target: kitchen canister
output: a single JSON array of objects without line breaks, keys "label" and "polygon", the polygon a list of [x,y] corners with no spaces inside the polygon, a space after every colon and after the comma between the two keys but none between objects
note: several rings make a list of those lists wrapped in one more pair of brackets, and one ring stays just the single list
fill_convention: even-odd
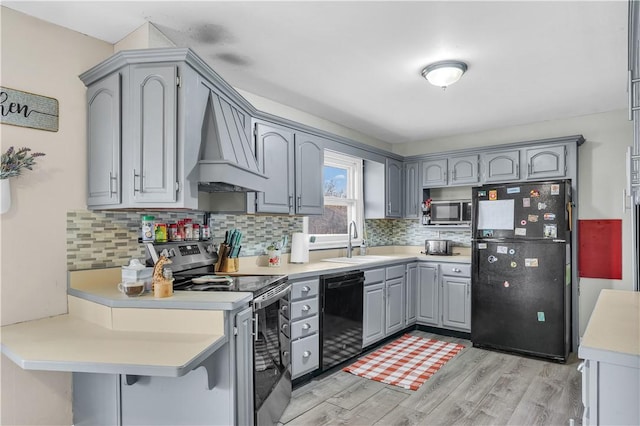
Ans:
[{"label": "kitchen canister", "polygon": [[291,263],[307,263],[309,260],[309,235],[305,233],[292,233],[292,242],[290,260]]},{"label": "kitchen canister", "polygon": [[154,241],[155,234],[154,233],[154,221],[155,217],[150,215],[143,215],[141,222],[141,233],[142,241]]}]

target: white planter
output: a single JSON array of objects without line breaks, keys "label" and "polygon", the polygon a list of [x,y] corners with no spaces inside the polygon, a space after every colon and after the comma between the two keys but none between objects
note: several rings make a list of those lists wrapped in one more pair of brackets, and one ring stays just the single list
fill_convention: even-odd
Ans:
[{"label": "white planter", "polygon": [[11,194],[10,179],[0,179],[0,214],[4,214],[10,209],[11,205]]}]

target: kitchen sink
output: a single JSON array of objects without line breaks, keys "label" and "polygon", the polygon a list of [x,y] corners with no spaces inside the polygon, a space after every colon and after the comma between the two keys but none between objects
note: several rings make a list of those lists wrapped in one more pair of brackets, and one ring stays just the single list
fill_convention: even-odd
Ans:
[{"label": "kitchen sink", "polygon": [[362,256],[354,256],[350,258],[346,257],[342,257],[330,258],[322,259],[322,261],[339,263],[358,264],[373,262],[377,261],[381,261],[395,259],[391,256],[375,255],[364,255]]}]

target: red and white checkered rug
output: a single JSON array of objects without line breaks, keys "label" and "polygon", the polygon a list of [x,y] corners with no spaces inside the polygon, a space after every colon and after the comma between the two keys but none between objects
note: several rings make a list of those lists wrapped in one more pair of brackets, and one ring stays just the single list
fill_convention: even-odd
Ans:
[{"label": "red and white checkered rug", "polygon": [[463,345],[418,337],[406,334],[405,335],[376,351],[365,356],[342,370],[362,377],[412,390],[416,390],[429,378],[434,374],[447,362],[463,349]]}]

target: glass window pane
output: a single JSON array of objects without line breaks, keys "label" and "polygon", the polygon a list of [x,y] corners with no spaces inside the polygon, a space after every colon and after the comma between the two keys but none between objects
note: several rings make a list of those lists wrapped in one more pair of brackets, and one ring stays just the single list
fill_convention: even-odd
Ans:
[{"label": "glass window pane", "polygon": [[311,234],[345,234],[349,231],[347,230],[348,214],[348,206],[328,205],[324,205],[324,214],[321,216],[309,216],[308,232]]},{"label": "glass window pane", "polygon": [[331,196],[341,198],[347,198],[347,187],[348,169],[330,166],[324,166],[324,196]]}]

